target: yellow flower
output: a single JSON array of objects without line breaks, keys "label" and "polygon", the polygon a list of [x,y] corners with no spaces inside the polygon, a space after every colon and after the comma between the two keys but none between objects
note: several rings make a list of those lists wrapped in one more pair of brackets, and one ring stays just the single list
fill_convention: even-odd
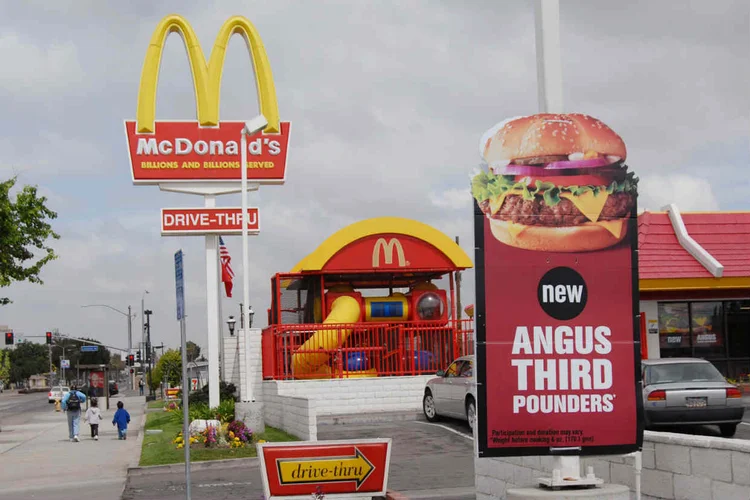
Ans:
[{"label": "yellow flower", "polygon": [[267,441],[263,439],[260,439],[256,442],[260,443],[264,443]]},{"label": "yellow flower", "polygon": [[183,445],[185,444],[181,443],[177,445],[177,449],[181,449],[185,446]]},{"label": "yellow flower", "polygon": [[230,439],[234,439],[235,437],[235,435],[233,431],[230,431],[229,433],[229,437]]}]

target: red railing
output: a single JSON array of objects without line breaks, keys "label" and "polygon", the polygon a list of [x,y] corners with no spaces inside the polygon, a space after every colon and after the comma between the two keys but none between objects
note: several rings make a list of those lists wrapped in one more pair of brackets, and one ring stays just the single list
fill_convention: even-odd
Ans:
[{"label": "red railing", "polygon": [[273,325],[262,331],[263,375],[265,379],[353,378],[357,377],[418,375],[431,374],[446,367],[457,357],[474,353],[473,321],[461,320],[442,325],[419,323],[386,324],[382,323]]}]

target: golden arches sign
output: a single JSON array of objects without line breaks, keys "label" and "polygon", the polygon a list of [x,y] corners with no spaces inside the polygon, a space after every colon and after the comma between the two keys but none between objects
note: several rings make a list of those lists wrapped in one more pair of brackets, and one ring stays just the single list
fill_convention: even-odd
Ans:
[{"label": "golden arches sign", "polygon": [[193,78],[198,120],[202,126],[215,126],[219,124],[219,111],[220,91],[224,60],[229,40],[233,34],[241,34],[245,40],[254,66],[260,111],[268,121],[267,132],[275,133],[279,132],[279,114],[274,83],[270,66],[261,38],[254,26],[247,18],[240,16],[233,16],[224,23],[215,40],[210,59],[207,64],[197,36],[189,22],[179,15],[169,15],[161,20],[153,34],[146,55],[141,77],[136,117],[138,133],[154,133],[156,98],[156,91],[161,60],[166,39],[169,34],[175,32],[179,34],[186,48]]},{"label": "golden arches sign", "polygon": [[[255,80],[260,110],[268,122],[264,130],[248,139],[247,163],[241,167],[246,169],[249,182],[268,184],[283,184],[286,179],[286,166],[291,123],[280,121],[275,86],[266,51],[259,34],[251,22],[243,16],[230,17],[220,29],[207,62],[196,33],[186,19],[178,15],[168,15],[160,21],[152,34],[143,65],[137,101],[136,120],[125,120],[125,129],[131,166],[133,182],[139,184],[160,184],[166,182],[192,182],[235,181],[241,178],[240,137],[245,121],[219,121],[221,85],[227,47],[232,36],[237,33],[244,38],[255,72]],[[156,120],[156,95],[161,62],[166,39],[172,33],[177,33],[185,46],[191,71],[195,96],[197,121],[173,120]]]},{"label": "golden arches sign", "polygon": [[380,254],[382,249],[385,264],[390,266],[393,262],[394,249],[398,258],[398,265],[402,267],[406,266],[406,262],[403,248],[400,241],[396,238],[392,238],[386,242],[386,238],[379,238],[376,242],[373,248],[372,261],[372,267],[376,268],[380,267]]}]

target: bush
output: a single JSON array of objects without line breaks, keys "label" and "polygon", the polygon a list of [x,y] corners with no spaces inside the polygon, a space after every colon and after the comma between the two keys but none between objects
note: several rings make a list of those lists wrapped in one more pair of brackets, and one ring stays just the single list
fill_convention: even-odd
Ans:
[{"label": "bush", "polygon": [[[237,398],[235,395],[236,387],[234,384],[228,384],[222,381],[219,388],[220,394],[220,401],[231,399],[236,402]],[[189,395],[189,400],[191,407],[193,402],[208,404],[209,398],[208,389],[208,385],[204,385],[200,390],[194,392]]]},{"label": "bush", "polygon": [[[213,408],[209,408],[208,404],[200,402],[193,403],[191,400],[189,404],[188,415],[190,422],[197,420],[218,420],[222,423],[228,423],[234,420],[235,412],[235,403],[234,399],[228,399],[221,402],[218,407]],[[176,422],[183,423],[182,411],[175,411],[173,414]]]},{"label": "bush", "polygon": [[235,415],[235,399],[227,399],[221,401],[218,407],[212,412],[219,418],[216,418],[222,422],[220,423],[228,423],[234,421]]}]

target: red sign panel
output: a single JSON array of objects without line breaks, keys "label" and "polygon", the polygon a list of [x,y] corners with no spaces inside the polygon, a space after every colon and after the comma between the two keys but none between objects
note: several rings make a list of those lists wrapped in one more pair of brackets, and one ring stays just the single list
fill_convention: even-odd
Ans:
[{"label": "red sign panel", "polygon": [[455,267],[452,261],[439,250],[432,245],[414,237],[398,234],[379,234],[363,238],[347,246],[332,257],[324,266],[325,271],[386,271],[399,270],[403,271],[412,270],[452,269]]},{"label": "red sign panel", "polygon": [[[170,208],[161,210],[161,233],[166,236],[173,235],[206,234],[242,234],[241,208],[222,208]],[[256,235],[259,231],[259,208],[248,208],[248,232]]]},{"label": "red sign panel", "polygon": [[[126,121],[125,125],[133,182],[137,184],[156,184],[164,182],[213,181],[240,181],[240,140],[244,121],[223,121],[216,127],[201,127],[197,121],[156,121],[154,134],[139,134],[135,132],[136,121]],[[249,183],[281,184],[285,181],[290,131],[290,122],[280,122],[281,132],[276,134],[258,133],[248,137],[247,176]]]},{"label": "red sign panel", "polygon": [[494,234],[493,221],[475,203],[475,231],[477,274],[477,343],[479,430],[479,457],[558,454],[565,448],[574,448],[579,455],[628,453],[640,449],[643,431],[640,419],[642,403],[639,387],[640,346],[638,312],[637,265],[637,223],[634,215],[625,222],[627,234],[622,240],[591,251],[550,251],[517,245],[503,233]]},{"label": "red sign panel", "polygon": [[359,496],[366,498],[386,494],[390,455],[391,439],[367,439],[354,441],[333,441],[270,443],[257,443],[265,492],[267,500],[301,498],[309,499],[313,493],[322,493],[327,498],[345,497],[350,498]]}]

